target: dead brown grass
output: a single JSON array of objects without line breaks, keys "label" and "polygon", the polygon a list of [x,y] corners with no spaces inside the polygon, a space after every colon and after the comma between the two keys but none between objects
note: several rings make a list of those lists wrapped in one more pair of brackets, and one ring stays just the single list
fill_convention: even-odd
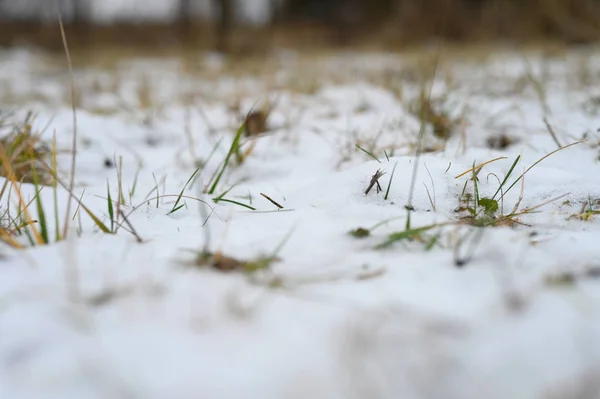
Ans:
[{"label": "dead brown grass", "polygon": [[[32,114],[28,114],[22,121],[6,116],[0,118],[0,146],[5,150],[7,158],[11,165],[12,173],[14,173],[15,179],[20,182],[34,183],[34,169],[38,176],[35,176],[43,186],[52,184],[53,180],[52,176],[44,171],[41,160],[49,161],[52,151],[49,145],[42,140],[41,133],[32,131],[32,126],[33,118]],[[4,173],[6,169],[0,169],[0,176],[9,177]]]}]

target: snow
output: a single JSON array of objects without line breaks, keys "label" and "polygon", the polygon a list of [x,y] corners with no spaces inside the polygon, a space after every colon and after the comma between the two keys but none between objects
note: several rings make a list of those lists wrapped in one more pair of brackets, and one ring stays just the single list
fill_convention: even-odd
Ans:
[{"label": "snow", "polygon": [[[454,223],[427,232],[440,235],[432,250],[417,240],[399,242],[381,250],[373,249],[392,233],[404,231],[420,124],[410,107],[419,94],[418,74],[426,68],[410,56],[366,53],[334,54],[316,59],[287,53],[264,64],[257,75],[227,69],[218,55],[199,55],[193,69],[178,59],[141,59],[119,62],[111,68],[78,68],[74,74],[81,96],[77,113],[78,151],[75,195],[83,195],[83,203],[108,223],[106,196],[108,180],[113,199],[117,197],[117,172],[104,162],[121,156],[123,192],[129,220],[144,241],[141,245],[123,226],[116,235],[101,234],[86,215],[73,222],[68,240],[20,251],[4,246],[0,263],[0,397],[9,399],[58,398],[396,398],[579,398],[600,396],[600,287],[592,272],[600,263],[600,215],[585,221],[573,218],[586,200],[600,198],[598,119],[581,105],[598,94],[582,77],[581,64],[595,83],[600,75],[597,50],[591,48],[554,58],[528,53],[500,52],[483,60],[449,59],[441,65],[432,96],[446,95],[449,115],[464,119],[445,147],[427,129],[423,146],[438,146],[440,151],[422,153],[416,177],[411,227],[458,221],[459,197],[469,176],[455,177],[475,165],[499,157],[507,157],[485,166],[479,176],[480,196],[491,197],[502,180],[518,155],[522,157],[509,182],[556,147],[542,120],[546,116],[562,145],[578,142],[587,131],[589,140],[553,154],[526,173],[520,210],[547,204],[518,218],[523,225],[480,228]],[[30,109],[36,112],[35,127],[49,140],[55,132],[59,149],[70,149],[72,120],[64,61],[50,62],[45,54],[5,49],[0,55],[1,110],[17,110],[16,118]],[[274,100],[269,133],[254,140],[255,146],[242,165],[228,168],[214,196],[200,192],[223,161],[243,114],[266,98]],[[271,270],[248,275],[192,266],[196,252],[204,247],[244,261],[270,254],[284,241]],[[184,195],[204,199],[212,209],[186,197],[183,209],[169,213],[195,166],[195,156],[205,161],[220,138],[219,148]],[[505,149],[488,149],[486,138],[503,133],[520,140]],[[377,168],[387,172],[380,180],[384,192],[363,194]],[[503,197],[506,214],[519,199],[521,183]],[[237,183],[226,196],[258,210],[210,200]],[[357,239],[347,233],[359,227],[370,228],[383,221],[367,238]],[[529,73],[544,81],[544,102],[526,77]],[[59,153],[59,170],[68,176],[70,154]],[[572,284],[548,283],[567,272],[577,277]],[[58,201],[62,220],[68,194],[60,189]],[[368,149],[372,143],[378,162],[355,147],[357,143]],[[41,193],[47,208],[53,204],[51,189]],[[264,193],[285,207],[281,211],[259,194]],[[34,189],[25,184],[22,191],[31,199]],[[396,164],[388,199],[383,197]],[[160,193],[172,196],[155,200],[157,184]],[[457,257],[469,260],[461,268],[456,265]],[[128,196],[138,174],[135,194]],[[231,111],[238,100],[240,112]]]}]

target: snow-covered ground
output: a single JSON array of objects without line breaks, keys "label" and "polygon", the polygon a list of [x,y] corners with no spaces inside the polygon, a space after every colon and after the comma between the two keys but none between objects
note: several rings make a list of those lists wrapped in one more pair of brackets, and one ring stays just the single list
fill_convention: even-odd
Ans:
[{"label": "snow-covered ground", "polygon": [[[117,197],[118,173],[111,160],[122,158],[123,209],[144,243],[138,243],[126,224],[114,235],[102,234],[84,214],[73,222],[68,240],[20,251],[5,247],[0,265],[0,399],[172,398],[600,398],[600,214],[599,117],[600,54],[594,48],[550,56],[496,52],[493,56],[442,60],[430,95],[456,129],[446,144],[426,124],[420,160],[415,158],[421,124],[414,108],[422,88],[431,80],[431,57],[358,53],[311,57],[282,53],[264,65],[231,65],[216,55],[200,55],[192,60],[158,58],[123,61],[107,68],[91,67],[76,69],[78,146],[75,194],[108,224],[107,181],[114,201]],[[69,76],[64,60],[50,60],[40,54],[13,50],[0,53],[0,109],[17,111],[15,121],[29,109],[37,114],[34,125],[49,141],[55,132],[59,149],[70,149],[73,123],[69,102]],[[517,157],[521,156],[504,189],[539,159],[558,148],[543,120],[547,119],[563,147],[587,137],[587,141],[556,152],[534,167],[498,202],[506,216],[521,199],[512,227],[499,209],[487,228],[470,226],[465,198],[474,191],[473,173],[456,177],[478,164],[504,156],[480,169],[477,185],[480,198],[492,198]],[[242,165],[229,165],[212,196],[202,190],[222,164],[244,113],[268,98],[273,100],[268,132],[255,139],[243,138],[242,151],[251,150]],[[265,270],[245,273],[195,265],[196,253],[204,248],[246,262],[277,251],[278,260]],[[415,236],[378,249],[393,233],[405,232],[408,205],[411,204],[411,229],[440,224]],[[182,209],[169,213],[199,161],[206,164],[184,192]],[[383,192],[364,192],[378,168],[386,172],[380,179]],[[490,148],[490,138],[505,136],[513,143],[505,148]],[[68,176],[70,153],[59,154],[59,170]],[[368,237],[356,238],[348,233],[360,227],[370,229]],[[49,208],[54,202],[51,188],[40,193]],[[60,190],[58,203],[63,213],[68,195]],[[233,187],[223,198],[254,208],[212,199]],[[414,167],[418,161],[413,198],[409,199]],[[476,223],[486,219],[480,203]],[[357,148],[356,144],[373,153],[377,161]],[[279,211],[261,192],[284,207]]]}]

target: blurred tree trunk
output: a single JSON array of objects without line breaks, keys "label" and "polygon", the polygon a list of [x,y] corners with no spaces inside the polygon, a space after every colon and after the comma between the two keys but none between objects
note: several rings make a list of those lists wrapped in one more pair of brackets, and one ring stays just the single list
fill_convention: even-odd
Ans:
[{"label": "blurred tree trunk", "polygon": [[598,16],[600,16],[600,5],[598,1],[590,0],[573,0],[569,1],[561,0],[537,0],[536,5],[540,11],[540,15],[546,27],[548,35],[555,35],[565,40],[569,43],[590,43],[596,41],[600,36],[600,23],[598,23]]},{"label": "blurred tree trunk", "polygon": [[90,22],[90,5],[89,0],[71,0],[71,16],[70,21],[77,33],[77,41],[88,43],[90,39]]},{"label": "blurred tree trunk", "polygon": [[355,37],[355,33],[357,34],[366,10],[366,6],[357,0],[350,0],[341,2],[336,6],[336,11],[334,14],[335,43],[339,45],[348,45]]},{"label": "blurred tree trunk", "polygon": [[216,33],[217,35],[217,41],[216,46],[218,51],[223,52],[228,52],[230,49],[230,38],[234,20],[234,0],[213,0],[213,3],[218,11],[218,17]]},{"label": "blurred tree trunk", "polygon": [[269,0],[269,8],[270,16],[269,23],[271,27],[274,27],[278,25],[280,16],[280,5],[278,0]]},{"label": "blurred tree trunk", "polygon": [[89,4],[88,0],[72,0],[72,20],[73,24],[78,25],[83,25],[87,23],[89,19]]},{"label": "blurred tree trunk", "polygon": [[177,19],[176,23],[178,24],[180,39],[181,42],[186,42],[190,38],[192,27],[192,0],[179,0],[179,6]]}]

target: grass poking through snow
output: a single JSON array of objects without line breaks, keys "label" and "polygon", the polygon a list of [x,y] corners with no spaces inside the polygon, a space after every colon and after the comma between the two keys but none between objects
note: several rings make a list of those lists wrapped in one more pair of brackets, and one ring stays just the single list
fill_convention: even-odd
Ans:
[{"label": "grass poking through snow", "polygon": [[231,158],[234,154],[238,155],[239,159],[241,160],[240,140],[245,130],[245,120],[240,126],[237,131],[227,154],[221,166],[217,175],[212,184],[209,182],[208,194],[213,195],[225,171],[230,164]]}]

